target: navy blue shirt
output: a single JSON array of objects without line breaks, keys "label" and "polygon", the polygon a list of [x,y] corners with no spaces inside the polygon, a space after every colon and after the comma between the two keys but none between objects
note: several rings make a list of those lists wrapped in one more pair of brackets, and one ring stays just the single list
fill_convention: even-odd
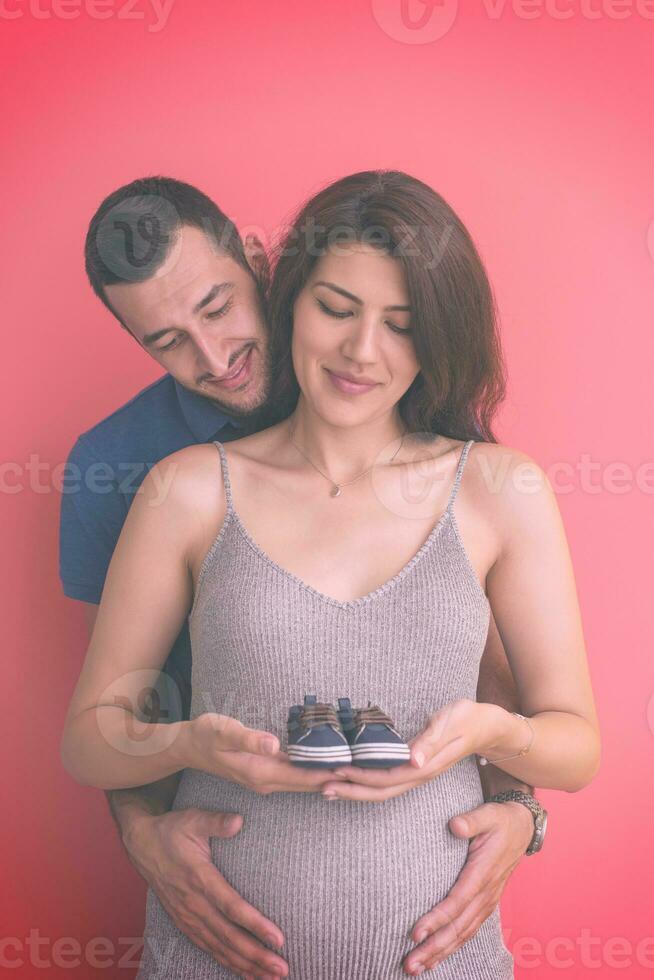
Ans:
[{"label": "navy blue shirt", "polygon": [[[103,420],[79,436],[71,449],[65,466],[60,510],[59,566],[64,595],[99,605],[109,564],[134,495],[151,467],[170,454],[189,445],[209,442],[216,438],[224,442],[242,435],[243,423],[226,415],[208,399],[189,391],[167,373]],[[190,685],[190,644],[186,623],[164,668],[184,688],[185,708],[182,716],[188,719],[188,692],[184,685]]]}]

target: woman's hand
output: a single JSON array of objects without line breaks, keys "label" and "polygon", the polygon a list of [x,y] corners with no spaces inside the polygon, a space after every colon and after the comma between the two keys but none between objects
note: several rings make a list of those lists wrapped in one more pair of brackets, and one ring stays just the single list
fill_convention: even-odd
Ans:
[{"label": "woman's hand", "polygon": [[327,781],[345,781],[345,777],[337,777],[332,769],[310,769],[293,764],[286,753],[280,751],[278,738],[272,733],[246,727],[237,718],[210,712],[198,716],[187,724],[184,733],[180,736],[179,759],[181,766],[197,769],[239,784],[261,794],[280,792],[319,792]]},{"label": "woman's hand", "polygon": [[496,704],[460,699],[446,705],[432,716],[424,730],[410,742],[411,760],[407,763],[386,769],[376,769],[351,766],[337,766],[332,774],[348,777],[346,782],[329,781],[322,789],[323,796],[373,802],[380,802],[402,794],[434,778],[464,758],[475,753],[483,754],[501,738],[506,729],[507,711]]}]

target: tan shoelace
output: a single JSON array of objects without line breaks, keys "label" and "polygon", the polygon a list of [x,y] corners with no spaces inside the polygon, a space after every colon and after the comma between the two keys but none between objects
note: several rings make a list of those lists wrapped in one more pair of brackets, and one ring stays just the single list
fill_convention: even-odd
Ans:
[{"label": "tan shoelace", "polygon": [[329,724],[340,728],[340,722],[337,714],[333,706],[325,703],[318,703],[305,706],[300,713],[298,720],[301,725],[305,728],[315,727],[322,724]]},{"label": "tan shoelace", "polygon": [[402,737],[396,728],[390,717],[376,705],[371,705],[369,701],[368,708],[354,709],[354,723],[357,728],[365,724],[385,724],[398,738],[402,739]]}]

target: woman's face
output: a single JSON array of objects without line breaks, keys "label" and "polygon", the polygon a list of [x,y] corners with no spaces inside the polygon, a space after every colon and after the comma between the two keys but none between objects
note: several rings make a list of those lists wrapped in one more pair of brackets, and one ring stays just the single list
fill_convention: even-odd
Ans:
[{"label": "woman's face", "polygon": [[296,376],[304,397],[321,418],[336,426],[354,426],[389,414],[420,371],[411,333],[409,301],[404,272],[400,262],[381,251],[365,244],[354,243],[330,250],[316,262],[311,275],[296,299],[293,312],[292,358]]}]

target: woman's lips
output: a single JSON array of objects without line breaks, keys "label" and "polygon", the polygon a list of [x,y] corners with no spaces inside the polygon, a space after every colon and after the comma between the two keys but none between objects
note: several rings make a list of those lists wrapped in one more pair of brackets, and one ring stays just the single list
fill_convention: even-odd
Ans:
[{"label": "woman's lips", "polygon": [[241,385],[250,377],[251,369],[253,347],[250,347],[242,361],[241,365],[236,374],[222,380],[215,380],[210,383],[219,387],[231,390]]},{"label": "woman's lips", "polygon": [[378,383],[369,383],[361,384],[345,378],[325,368],[325,370],[334,386],[341,392],[348,394],[361,394],[369,391],[378,386]]}]

